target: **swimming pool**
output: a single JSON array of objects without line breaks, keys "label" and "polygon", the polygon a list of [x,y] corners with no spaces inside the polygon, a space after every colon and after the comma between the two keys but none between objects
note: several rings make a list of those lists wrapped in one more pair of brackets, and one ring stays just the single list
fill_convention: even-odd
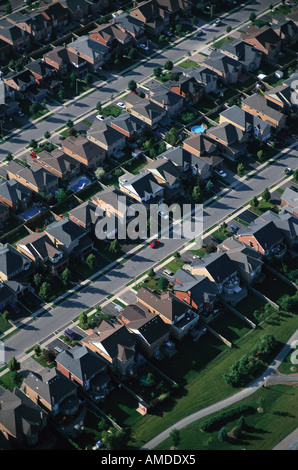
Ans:
[{"label": "swimming pool", "polygon": [[191,131],[197,134],[200,133],[201,133],[205,132],[205,126],[201,125],[202,126],[195,126],[191,128]]},{"label": "swimming pool", "polygon": [[40,213],[40,210],[36,208],[32,208],[21,214],[20,215],[24,220],[28,220],[36,215]]},{"label": "swimming pool", "polygon": [[69,186],[71,190],[75,192],[80,190],[84,187],[90,184],[90,179],[84,176],[79,178],[76,181]]}]

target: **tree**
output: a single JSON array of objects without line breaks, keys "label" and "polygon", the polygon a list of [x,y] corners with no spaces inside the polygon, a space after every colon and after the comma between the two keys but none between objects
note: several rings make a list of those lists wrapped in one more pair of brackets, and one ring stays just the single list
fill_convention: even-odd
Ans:
[{"label": "tree", "polygon": [[171,448],[172,447],[177,447],[180,441],[180,432],[175,427],[170,433],[169,438]]},{"label": "tree", "polygon": [[74,125],[73,121],[70,119],[68,119],[66,123],[66,126],[69,128],[73,127]]},{"label": "tree", "polygon": [[164,152],[166,151],[166,145],[164,141],[161,141],[158,146],[158,155],[159,155]]},{"label": "tree", "polygon": [[243,163],[239,163],[237,167],[237,175],[241,177],[244,176],[245,171],[245,167]]},{"label": "tree", "polygon": [[6,15],[8,15],[12,13],[12,7],[10,2],[9,1],[6,5],[6,7],[5,11]]},{"label": "tree", "polygon": [[293,177],[294,181],[298,181],[298,169],[295,169],[293,173]]},{"label": "tree", "polygon": [[95,261],[96,259],[94,254],[92,253],[90,253],[87,258],[86,261],[87,266],[91,269],[93,269],[95,265]]},{"label": "tree", "polygon": [[51,287],[49,283],[45,281],[41,286],[38,294],[43,300],[48,301],[50,295],[51,289]]},{"label": "tree", "polygon": [[177,262],[181,257],[181,254],[177,251],[174,252],[174,257]]},{"label": "tree", "polygon": [[64,90],[60,89],[58,92],[58,99],[62,102],[64,98]]},{"label": "tree", "polygon": [[89,73],[87,73],[85,77],[85,82],[87,85],[91,85],[93,81],[93,78],[91,74]]},{"label": "tree", "polygon": [[35,114],[38,110],[38,104],[35,102],[34,102],[30,105],[29,110],[29,112],[31,116]]},{"label": "tree", "polygon": [[20,368],[20,363],[16,360],[17,359],[13,356],[8,363],[8,367],[11,372],[17,372]]},{"label": "tree", "polygon": [[253,22],[254,21],[256,20],[256,14],[253,12],[252,12],[249,17],[249,21]]},{"label": "tree", "polygon": [[183,25],[180,23],[178,23],[175,28],[175,32],[179,35],[183,32]]},{"label": "tree", "polygon": [[202,192],[200,186],[194,186],[191,197],[193,202],[197,204],[202,202]]},{"label": "tree", "polygon": [[42,351],[40,345],[38,344],[37,343],[34,347],[34,351],[36,356],[38,357],[40,356]]},{"label": "tree", "polygon": [[216,251],[216,247],[213,241],[211,241],[206,247],[206,252],[209,254]]},{"label": "tree", "polygon": [[73,72],[71,72],[69,76],[70,82],[71,89],[72,88],[74,88],[76,81],[77,78],[75,73]]},{"label": "tree", "polygon": [[222,427],[218,433],[218,437],[219,441],[221,441],[222,442],[227,440],[227,432],[225,428],[226,427]]},{"label": "tree", "polygon": [[60,188],[55,197],[56,197],[57,202],[60,203],[64,201],[67,197],[67,193],[65,189],[61,188]]},{"label": "tree", "polygon": [[102,180],[105,174],[105,170],[102,167],[98,167],[95,171],[94,173],[96,177],[98,180]]},{"label": "tree", "polygon": [[193,16],[192,21],[193,25],[197,25],[198,23],[198,17],[197,16]]},{"label": "tree", "polygon": [[258,208],[259,202],[258,197],[256,196],[254,196],[252,200],[250,202],[251,206],[256,208],[257,206]]},{"label": "tree", "polygon": [[138,95],[139,97],[144,98],[145,97],[145,93],[141,90],[139,90]]},{"label": "tree", "polygon": [[130,60],[134,60],[136,58],[137,54],[137,49],[133,47],[129,50],[129,51],[127,55],[127,56]]},{"label": "tree", "polygon": [[153,268],[149,268],[151,269],[148,271],[148,277],[150,278],[154,278],[156,274],[155,273],[154,269]]},{"label": "tree", "polygon": [[47,130],[44,134],[45,139],[49,139],[51,135],[50,131]]},{"label": "tree", "polygon": [[154,76],[158,78],[159,77],[162,75],[162,68],[159,66],[155,67],[153,70]]},{"label": "tree", "polygon": [[171,71],[173,69],[173,65],[174,66],[172,61],[170,60],[166,61],[166,62],[164,66],[165,69]]},{"label": "tree", "polygon": [[265,202],[269,202],[271,197],[271,195],[269,189],[266,187],[263,192],[262,194],[262,198]]},{"label": "tree", "polygon": [[146,380],[147,385],[150,387],[154,387],[156,383],[156,381],[153,373],[152,372],[148,372]]},{"label": "tree", "polygon": [[98,101],[96,105],[96,109],[99,111],[103,110],[102,109],[102,105],[100,101]]},{"label": "tree", "polygon": [[38,145],[36,140],[35,139],[31,139],[29,143],[29,146],[32,148],[37,148],[37,144]]},{"label": "tree", "polygon": [[37,273],[36,273],[33,278],[33,282],[36,287],[40,286],[43,280],[43,276],[41,274]]},{"label": "tree", "polygon": [[88,325],[88,316],[86,312],[82,312],[79,316],[79,325],[82,327],[87,327]]},{"label": "tree", "polygon": [[71,278],[71,272],[69,268],[66,268],[62,271],[61,276],[61,280],[62,284],[66,287],[70,284]]},{"label": "tree", "polygon": [[128,83],[128,89],[133,92],[136,91],[137,87],[137,84],[135,80],[130,80]]},{"label": "tree", "polygon": [[166,277],[161,276],[158,281],[158,286],[161,291],[165,291],[168,287],[169,283],[168,279],[164,278]]},{"label": "tree", "polygon": [[178,140],[178,132],[176,128],[172,127],[165,135],[165,141],[169,143],[170,145],[175,146]]},{"label": "tree", "polygon": [[7,155],[5,160],[9,162],[12,160],[13,160],[13,156],[11,152],[10,151]]},{"label": "tree", "polygon": [[47,105],[47,100],[48,99],[44,98],[42,103],[45,108]]},{"label": "tree", "polygon": [[259,162],[263,162],[264,161],[266,157],[263,150],[261,148],[257,153],[257,158]]},{"label": "tree", "polygon": [[120,244],[118,239],[116,239],[111,242],[109,247],[109,251],[116,254],[117,253],[120,251]]},{"label": "tree", "polygon": [[55,362],[56,357],[56,353],[54,349],[52,348],[47,348],[49,349],[45,349],[43,353],[43,359],[49,364],[51,364]]},{"label": "tree", "polygon": [[210,192],[213,186],[213,184],[211,180],[208,180],[206,184],[205,189],[208,193]]}]

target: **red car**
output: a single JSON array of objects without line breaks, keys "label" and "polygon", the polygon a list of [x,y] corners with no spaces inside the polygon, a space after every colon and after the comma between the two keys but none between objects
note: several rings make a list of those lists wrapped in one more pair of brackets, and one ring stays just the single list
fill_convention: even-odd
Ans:
[{"label": "red car", "polygon": [[37,157],[36,153],[32,152],[30,153],[30,157],[35,159]]},{"label": "red car", "polygon": [[160,243],[160,241],[158,240],[153,240],[150,244],[149,246],[152,248],[153,248],[157,247]]}]

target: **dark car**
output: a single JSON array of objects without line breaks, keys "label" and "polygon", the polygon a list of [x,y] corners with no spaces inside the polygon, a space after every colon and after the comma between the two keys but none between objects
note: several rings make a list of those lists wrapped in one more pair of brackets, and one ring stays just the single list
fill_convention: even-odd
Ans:
[{"label": "dark car", "polygon": [[71,339],[75,339],[76,337],[76,335],[71,329],[67,328],[64,332],[66,336],[70,338]]},{"label": "dark car", "polygon": [[233,232],[236,233],[238,232],[239,228],[239,227],[235,225],[231,225],[231,227],[230,227]]}]

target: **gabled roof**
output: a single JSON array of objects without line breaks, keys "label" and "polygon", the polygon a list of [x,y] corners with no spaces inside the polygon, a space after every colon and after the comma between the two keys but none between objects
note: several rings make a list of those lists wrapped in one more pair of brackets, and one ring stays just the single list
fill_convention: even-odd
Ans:
[{"label": "gabled roof", "polygon": [[277,214],[269,210],[260,216],[256,221],[272,221],[275,225],[284,235],[290,239],[294,239],[298,237],[298,218],[294,216],[285,209]]},{"label": "gabled roof", "polygon": [[154,177],[151,173],[141,173],[137,175],[133,175],[126,173],[119,178],[119,182],[121,182],[124,186],[128,186],[132,187],[135,193],[141,198],[145,197],[150,194],[155,194],[162,190],[162,188],[156,181]]},{"label": "gabled roof", "polygon": [[223,141],[225,145],[229,146],[235,143],[241,143],[245,135],[244,131],[232,124],[227,122],[223,122],[223,123],[213,127],[207,130],[207,135],[211,136],[216,139]]},{"label": "gabled roof", "polygon": [[107,122],[95,119],[92,125],[87,132],[87,136],[93,138],[99,142],[100,142],[107,146],[113,145],[116,141],[122,141],[126,138],[122,133],[111,127],[108,120]]},{"label": "gabled roof", "polygon": [[144,27],[143,22],[132,16],[127,13],[123,13],[121,14],[115,18],[115,23],[118,24],[124,29],[128,32],[133,34],[134,36],[138,36],[144,32]]},{"label": "gabled roof", "polygon": [[216,151],[216,143],[207,134],[203,133],[199,133],[188,138],[183,142],[188,145],[198,151],[199,151],[201,156],[207,155]]},{"label": "gabled roof", "polygon": [[17,175],[21,177],[30,183],[38,188],[38,190],[43,191],[44,186],[46,187],[54,182],[58,182],[58,178],[54,175],[48,171],[44,169],[38,165],[35,165],[31,167],[26,167],[12,160],[7,167],[7,171],[10,171],[13,175]]},{"label": "gabled roof", "polygon": [[270,124],[256,116],[253,115],[236,105],[233,105],[220,113],[220,115],[232,122],[236,126],[240,127],[247,130],[250,125],[252,128],[256,127],[262,131],[268,130],[271,128]]},{"label": "gabled roof", "polygon": [[87,226],[91,224],[94,225],[98,220],[100,214],[97,212],[98,206],[92,202],[93,201],[88,200],[70,211],[69,213],[69,217],[73,217]]},{"label": "gabled roof", "polygon": [[[110,206],[117,211],[123,212],[127,210],[127,215],[132,215],[130,211],[133,211],[133,215],[136,212],[132,209],[128,209],[134,204],[135,204],[135,200],[122,191],[118,187],[110,186],[99,192],[93,196],[92,200],[97,205],[99,200]],[[99,215],[101,215],[99,211]]]},{"label": "gabled roof", "polygon": [[239,39],[240,40],[235,40],[231,43],[224,43],[220,48],[221,53],[228,53],[236,56],[238,61],[245,65],[249,66],[255,59],[261,57],[261,52],[255,48],[251,45]]},{"label": "gabled roof", "polygon": [[199,259],[195,259],[191,265],[192,269],[200,268],[205,269],[213,279],[215,283],[221,283],[227,278],[233,274],[237,271],[237,267],[229,258],[226,253],[212,253],[208,254],[205,254],[203,258]]},{"label": "gabled roof", "polygon": [[285,201],[286,203],[292,207],[295,212],[298,212],[298,193],[290,188],[288,187],[287,187],[282,195],[281,199]]},{"label": "gabled roof", "polygon": [[220,244],[218,247],[220,250],[225,252],[232,262],[236,264],[238,268],[243,270],[249,274],[257,269],[263,265],[262,254],[251,248],[244,243],[232,237],[230,237]]},{"label": "gabled roof", "polygon": [[56,358],[56,362],[66,369],[74,376],[78,379],[83,382],[92,379],[96,374],[104,371],[107,367],[107,363],[100,357],[94,353],[88,348],[85,346],[76,346],[71,349],[63,351],[64,352],[58,354]]},{"label": "gabled roof", "polygon": [[237,233],[237,236],[246,236],[244,235],[252,236],[256,239],[260,246],[265,250],[270,250],[270,248],[283,239],[283,235],[281,231],[277,227],[274,222],[270,221],[264,221],[257,219],[253,222],[247,227],[241,227]]},{"label": "gabled roof", "polygon": [[70,136],[64,140],[62,145],[62,149],[67,149],[71,151],[74,155],[78,155],[83,158],[87,160],[88,162],[93,160],[93,158],[104,155],[104,150],[99,146],[85,137],[81,135],[77,137],[73,136]]},{"label": "gabled roof", "polygon": [[239,73],[241,71],[242,65],[239,61],[232,58],[224,54],[219,51],[213,51],[204,62],[205,67],[210,68],[223,74]]},{"label": "gabled roof", "polygon": [[171,160],[163,158],[159,158],[144,167],[143,170],[144,171],[152,172],[151,173],[158,178],[163,178],[164,182],[170,185],[174,184],[181,175],[181,170],[177,166],[173,164]]},{"label": "gabled roof", "polygon": [[265,98],[260,95],[256,93],[254,93],[254,94],[246,98],[242,101],[242,106],[247,105],[253,109],[254,109],[265,115],[266,115],[278,121],[283,117],[282,113],[269,106],[268,105]]},{"label": "gabled roof", "polygon": [[25,198],[30,197],[31,193],[31,192],[28,188],[17,181],[15,180],[8,180],[2,183],[1,181],[0,186],[0,196],[2,196],[9,201],[14,204],[16,204],[20,201],[21,201]]},{"label": "gabled roof", "polygon": [[210,303],[214,301],[217,294],[217,288],[216,283],[212,282],[208,277],[204,276],[192,275],[191,273],[180,268],[175,275],[174,291],[185,292],[191,294],[191,298],[196,304],[199,307],[206,302]]},{"label": "gabled roof", "polygon": [[53,169],[64,174],[67,172],[70,172],[78,166],[78,163],[74,161],[74,159],[69,156],[59,149],[55,149],[53,152],[43,151],[38,154],[38,158],[35,163],[40,163],[40,160],[47,165],[50,172],[52,168]]},{"label": "gabled roof", "polygon": [[41,59],[37,59],[24,66],[30,71],[30,72],[38,74],[38,75],[43,77],[45,75],[50,72],[54,72],[55,71],[54,67],[47,63]]},{"label": "gabled roof", "polygon": [[93,62],[97,62],[102,60],[109,51],[108,47],[91,38],[87,36],[82,36],[77,39],[66,46],[70,50],[77,54],[82,54],[90,58]]},{"label": "gabled roof", "polygon": [[66,247],[70,246],[72,242],[79,239],[83,237],[86,233],[84,229],[68,219],[69,218],[65,218],[58,221],[59,222],[54,222],[47,226],[45,232],[60,242]]},{"label": "gabled roof", "polygon": [[12,246],[7,243],[3,245],[0,245],[0,272],[1,272],[8,277],[18,270],[23,270],[27,266],[28,266],[30,262]]},{"label": "gabled roof", "polygon": [[143,305],[143,301],[152,308],[159,314],[167,318],[173,322],[177,318],[186,313],[189,309],[189,305],[185,303],[176,297],[173,293],[169,292],[165,292],[160,295],[156,293],[145,287],[142,287],[137,294],[137,305]]},{"label": "gabled roof", "polygon": [[274,46],[278,45],[280,43],[280,39],[279,37],[272,27],[269,27],[265,26],[261,28],[253,27],[255,26],[250,26],[247,30],[246,32],[241,34],[241,39],[245,40],[255,38],[263,47],[267,48],[269,45]]},{"label": "gabled roof", "polygon": [[282,85],[272,88],[264,93],[265,98],[270,98],[274,100],[279,102],[280,105],[285,105],[291,107],[292,105],[293,99],[291,87],[288,85]]},{"label": "gabled roof", "polygon": [[40,258],[45,261],[49,258],[55,259],[55,257],[61,254],[61,251],[58,249],[45,232],[40,233],[33,233],[26,237],[20,240],[17,245],[30,255],[30,254],[36,259]]}]

